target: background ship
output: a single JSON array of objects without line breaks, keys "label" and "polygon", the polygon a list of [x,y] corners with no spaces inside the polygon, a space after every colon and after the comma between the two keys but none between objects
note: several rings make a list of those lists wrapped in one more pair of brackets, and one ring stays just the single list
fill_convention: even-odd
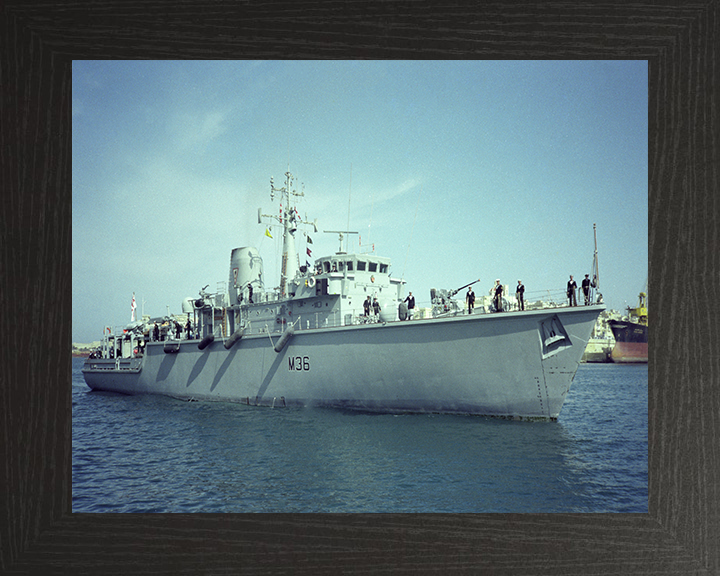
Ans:
[{"label": "background ship", "polygon": [[582,362],[587,363],[605,363],[612,362],[611,353],[615,344],[615,340],[609,325],[609,321],[615,319],[619,319],[620,315],[615,311],[603,311],[598,318],[594,327],[592,334],[582,358]]},{"label": "background ship", "polygon": [[640,292],[638,306],[634,308],[628,307],[628,319],[610,320],[608,323],[615,339],[615,345],[611,353],[612,361],[618,363],[648,363],[648,321],[647,292]]}]

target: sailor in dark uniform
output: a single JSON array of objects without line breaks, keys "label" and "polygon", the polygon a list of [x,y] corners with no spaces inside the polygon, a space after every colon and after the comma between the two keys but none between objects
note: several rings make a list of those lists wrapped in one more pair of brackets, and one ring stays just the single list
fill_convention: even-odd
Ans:
[{"label": "sailor in dark uniform", "polygon": [[516,288],[516,298],[518,302],[519,310],[524,310],[524,294],[525,288],[522,284],[521,280],[518,280],[518,284]]},{"label": "sailor in dark uniform", "polygon": [[364,316],[368,317],[370,314],[370,308],[371,304],[370,297],[369,295],[365,301],[364,300],[363,306],[364,312]]},{"label": "sailor in dark uniform", "polygon": [[414,311],[415,303],[415,299],[411,292],[409,292],[409,294],[404,301],[407,303],[408,313],[407,319],[412,319]]},{"label": "sailor in dark uniform", "polygon": [[373,312],[375,316],[378,316],[380,311],[380,306],[377,300],[377,298],[375,298],[374,297],[372,307],[373,305]]},{"label": "sailor in dark uniform", "polygon": [[474,307],[475,299],[475,295],[471,287],[469,287],[468,290],[466,297],[466,301],[468,309],[468,314],[471,314]]},{"label": "sailor in dark uniform", "polygon": [[584,279],[581,285],[584,297],[584,304],[589,306],[590,302],[590,292],[591,282],[589,278],[589,274],[586,274]]},{"label": "sailor in dark uniform", "polygon": [[496,279],[496,285],[494,289],[494,304],[496,312],[502,312],[502,299],[503,287],[500,283],[500,279]]},{"label": "sailor in dark uniform", "polygon": [[153,339],[155,341],[159,341],[159,328],[156,322],[155,324],[154,322]]},{"label": "sailor in dark uniform", "polygon": [[573,275],[570,275],[570,279],[567,284],[567,296],[569,300],[569,306],[577,306],[576,295],[577,284],[573,279]]}]

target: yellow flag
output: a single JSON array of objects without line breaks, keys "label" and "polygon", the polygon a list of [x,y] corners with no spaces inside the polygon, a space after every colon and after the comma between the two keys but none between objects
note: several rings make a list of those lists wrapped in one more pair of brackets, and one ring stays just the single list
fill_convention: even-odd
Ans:
[{"label": "yellow flag", "polygon": [[271,238],[273,238],[269,230],[270,229],[266,229],[265,235]]}]

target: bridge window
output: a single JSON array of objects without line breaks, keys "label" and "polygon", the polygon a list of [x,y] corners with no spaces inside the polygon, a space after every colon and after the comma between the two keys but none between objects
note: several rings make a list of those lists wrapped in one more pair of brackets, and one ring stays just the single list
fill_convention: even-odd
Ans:
[{"label": "bridge window", "polygon": [[367,263],[363,261],[358,261],[357,264],[357,270],[360,271],[365,271],[366,269],[366,265]]},{"label": "bridge window", "polygon": [[370,262],[369,265],[369,271],[372,272],[376,272],[377,270],[377,263],[375,262]]},{"label": "bridge window", "polygon": [[349,271],[353,271],[353,263],[352,261],[348,261],[347,264],[347,270]]},{"label": "bridge window", "polygon": [[383,273],[387,273],[388,271],[388,265],[386,264],[380,264],[380,272]]}]

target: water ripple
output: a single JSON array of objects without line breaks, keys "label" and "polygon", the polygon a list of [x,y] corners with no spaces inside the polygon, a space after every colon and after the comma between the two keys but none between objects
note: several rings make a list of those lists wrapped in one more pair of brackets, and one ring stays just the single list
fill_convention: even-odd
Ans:
[{"label": "water ripple", "polygon": [[558,423],[524,423],[473,417],[434,415],[379,415],[295,408],[267,409],[222,403],[189,403],[156,396],[127,396],[89,391],[82,380],[81,361],[73,360],[73,512],[641,512],[647,512],[647,366],[581,365]]}]

